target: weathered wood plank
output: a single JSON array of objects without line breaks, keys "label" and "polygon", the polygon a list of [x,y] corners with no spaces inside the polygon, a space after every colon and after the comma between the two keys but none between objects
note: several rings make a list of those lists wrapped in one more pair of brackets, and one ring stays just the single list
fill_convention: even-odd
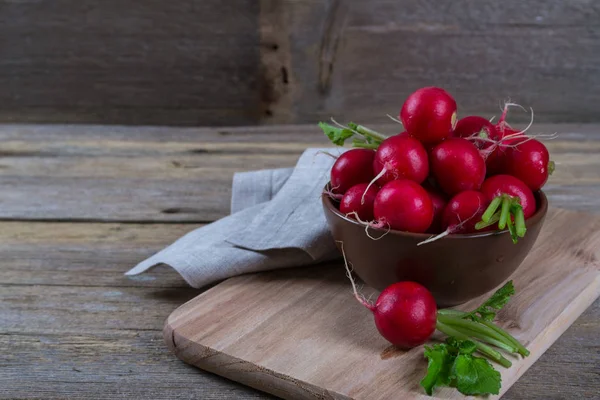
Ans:
[{"label": "weathered wood plank", "polygon": [[[308,147],[327,146],[326,138],[313,126],[274,127],[247,129],[205,129],[64,127],[6,126],[0,128],[0,169],[0,185],[5,189],[0,197],[0,219],[64,219],[73,220],[206,222],[225,216],[229,211],[227,199],[230,195],[231,178],[236,171],[293,166],[303,150]],[[600,199],[600,177],[597,173],[600,160],[590,155],[600,152],[600,126],[540,125],[537,132],[560,132],[559,138],[547,143],[558,167],[547,188],[552,205],[596,212]],[[394,126],[377,127],[385,132],[393,133]]]},{"label": "weathered wood plank", "polygon": [[[234,383],[188,367],[167,352],[160,335],[165,317],[179,305],[200,292],[182,287],[182,280],[170,269],[158,269],[148,275],[156,280],[130,281],[121,274],[138,260],[194,226],[190,224],[104,224],[1,222],[0,227],[3,259],[0,263],[0,362],[3,372],[0,376],[0,398],[107,398],[165,398],[270,398],[263,394],[244,389]],[[598,334],[600,315],[600,300],[596,302],[524,376],[504,398],[511,399],[538,399],[555,398],[559,392],[566,398],[573,396],[591,399],[598,386],[597,361],[593,356],[599,349]]]},{"label": "weathered wood plank", "polygon": [[157,0],[138,2],[74,0],[9,1],[1,0],[0,33],[3,57],[0,62],[0,121],[85,122],[177,125],[246,124],[256,123],[260,117],[258,88],[259,70],[258,3],[251,0],[225,2],[217,0],[168,2]]},{"label": "weathered wood plank", "polygon": [[0,284],[22,286],[30,285],[120,287],[185,288],[189,287],[181,277],[166,266],[157,267],[140,276],[127,277],[123,275],[127,270],[185,234],[199,226],[194,224],[124,224],[98,223],[0,222],[0,251],[2,255],[0,262]]},{"label": "weathered wood plank", "polygon": [[[334,115],[339,117],[370,122],[389,114],[396,115],[407,95],[419,87],[436,85],[448,89],[457,99],[460,116],[476,113],[488,116],[499,114],[499,103],[509,98],[521,104],[534,107],[538,121],[566,122],[573,121],[597,121],[599,117],[595,105],[599,100],[600,30],[597,22],[600,17],[600,6],[596,3],[529,1],[508,0],[500,5],[491,1],[474,3],[464,0],[442,4],[434,0],[416,2],[387,0],[339,2],[289,1],[285,2],[290,23],[291,47],[291,73],[290,90],[293,96],[294,112],[292,122],[306,122]],[[520,121],[527,118],[524,113],[515,112],[513,116]],[[326,84],[322,85],[323,69],[328,70]],[[330,49],[324,56],[323,48]]]},{"label": "weathered wood plank", "polygon": [[[171,354],[165,346],[160,331],[142,331],[135,330],[85,334],[63,334],[34,333],[27,335],[0,334],[0,398],[12,399],[29,398],[60,399],[104,399],[108,397],[116,399],[187,399],[191,398],[214,399],[271,399],[272,397],[186,365]],[[503,398],[509,400],[594,398],[598,388],[598,362],[589,356],[598,352],[597,330],[600,317],[600,301],[596,301],[578,320],[523,376]]]},{"label": "weathered wood plank", "polygon": [[89,285],[73,286],[0,285],[1,300],[0,311],[0,334],[61,333],[65,334],[88,333],[96,333],[117,330],[158,330],[167,315],[178,306],[200,294],[199,289],[176,287],[171,288],[117,287],[95,287],[90,279]]},{"label": "weathered wood plank", "polygon": [[134,330],[103,333],[62,335],[48,334],[20,335],[0,335],[0,399],[30,398],[51,399],[189,399],[267,399],[271,398],[254,390],[186,365],[172,355],[164,345],[160,331],[138,331]]},{"label": "weathered wood plank", "polygon": [[225,2],[216,0],[167,2],[155,0],[124,4],[116,0],[102,2],[65,0],[18,1],[2,0],[0,19],[3,55],[0,65],[0,121],[61,122],[92,122],[138,124],[187,125],[309,122],[332,115],[373,122],[387,113],[396,114],[405,96],[417,87],[431,85],[446,86],[459,101],[461,113],[498,113],[497,103],[508,97],[535,108],[541,121],[600,121],[594,106],[598,101],[599,7],[593,3],[577,3],[510,0],[499,7],[493,1],[479,2],[476,7],[466,0],[443,5],[433,0],[419,2],[380,0],[368,2],[358,1],[269,0]]}]

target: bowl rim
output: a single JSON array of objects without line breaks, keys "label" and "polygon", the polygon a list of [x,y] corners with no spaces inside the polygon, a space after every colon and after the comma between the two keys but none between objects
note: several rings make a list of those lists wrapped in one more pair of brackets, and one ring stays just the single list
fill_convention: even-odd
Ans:
[{"label": "bowl rim", "polygon": [[[547,213],[548,207],[548,200],[546,195],[541,189],[533,193],[536,198],[538,205],[536,212],[528,219],[529,225],[536,225],[544,218]],[[350,223],[364,228],[366,226],[355,220],[344,215],[334,206],[330,196],[326,193],[330,184],[329,181],[325,186],[321,197],[323,204],[327,209],[338,217]],[[487,231],[479,233],[457,234],[453,234],[442,237],[438,240],[457,240],[508,234],[508,229],[500,231]],[[393,235],[425,240],[435,235],[430,233],[416,233],[389,229],[377,228],[371,227],[375,231],[386,232]]]}]

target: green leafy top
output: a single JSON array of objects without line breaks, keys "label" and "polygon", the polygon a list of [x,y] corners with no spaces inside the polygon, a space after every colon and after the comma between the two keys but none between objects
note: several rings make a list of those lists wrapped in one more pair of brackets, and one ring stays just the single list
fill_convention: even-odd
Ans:
[{"label": "green leafy top", "polygon": [[335,127],[335,126],[323,122],[319,122],[319,126],[332,143],[339,146],[343,146],[345,141],[350,138],[355,134],[351,129]]},{"label": "green leafy top", "polygon": [[510,298],[515,292],[514,286],[511,280],[504,285],[504,286],[499,289],[486,301],[479,307],[475,310],[469,313],[469,317],[478,316],[487,321],[493,321],[495,317],[497,312],[508,302]]},{"label": "green leafy top", "polygon": [[332,143],[339,146],[343,146],[347,140],[352,138],[352,143],[353,147],[372,149],[377,149],[379,145],[386,137],[378,132],[361,125],[351,122],[344,126],[334,121],[333,122],[339,126],[335,126],[324,122],[320,122],[319,126]]},{"label": "green leafy top", "polygon": [[427,375],[419,382],[428,395],[432,395],[434,388],[442,386],[456,387],[462,394],[469,395],[499,394],[501,384],[501,374],[484,358],[471,355],[476,349],[475,343],[468,340],[462,341],[451,337],[443,344],[438,344],[431,346],[425,346],[424,354],[428,361]]}]

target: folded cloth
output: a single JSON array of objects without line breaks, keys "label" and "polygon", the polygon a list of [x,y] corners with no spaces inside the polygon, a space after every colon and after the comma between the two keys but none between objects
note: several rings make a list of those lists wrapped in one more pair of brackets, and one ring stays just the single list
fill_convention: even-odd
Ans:
[{"label": "folded cloth", "polygon": [[323,152],[340,155],[341,149],[307,149],[302,155],[294,168],[266,170],[238,173],[234,175],[232,188],[231,215],[186,234],[168,247],[142,262],[125,274],[130,276],[140,274],[157,265],[164,264],[171,266],[192,286],[198,288],[239,274],[314,264],[339,257],[339,253],[329,232],[320,201],[322,191],[329,178],[329,172],[335,159]]}]

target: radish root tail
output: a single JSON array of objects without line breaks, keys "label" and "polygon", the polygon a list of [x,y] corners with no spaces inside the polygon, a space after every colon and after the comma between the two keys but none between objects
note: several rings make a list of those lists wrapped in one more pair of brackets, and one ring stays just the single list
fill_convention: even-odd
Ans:
[{"label": "radish root tail", "polygon": [[400,125],[404,125],[403,124],[401,121],[394,117],[388,114],[385,115],[393,121],[400,124]]},{"label": "radish root tail", "polygon": [[385,165],[381,172],[370,181],[363,194],[361,198],[361,205],[364,205],[366,193],[375,182],[384,175],[387,171]]},{"label": "radish root tail", "polygon": [[372,311],[375,311],[375,306],[366,299],[363,295],[359,293],[354,279],[352,275],[352,269],[351,265],[347,261],[343,246],[343,241],[335,241],[340,245],[340,249],[343,257],[346,271],[346,275],[349,279],[351,283],[354,296],[361,304]]},{"label": "radish root tail", "polygon": [[[353,216],[357,221],[365,226],[365,233],[370,239],[375,240],[379,240],[388,234],[391,230],[389,223],[382,221],[365,221],[361,220],[357,213],[358,212],[353,211],[345,215],[348,217]],[[387,231],[378,237],[373,237],[369,232],[369,228],[381,229],[385,227],[387,225]]]}]

